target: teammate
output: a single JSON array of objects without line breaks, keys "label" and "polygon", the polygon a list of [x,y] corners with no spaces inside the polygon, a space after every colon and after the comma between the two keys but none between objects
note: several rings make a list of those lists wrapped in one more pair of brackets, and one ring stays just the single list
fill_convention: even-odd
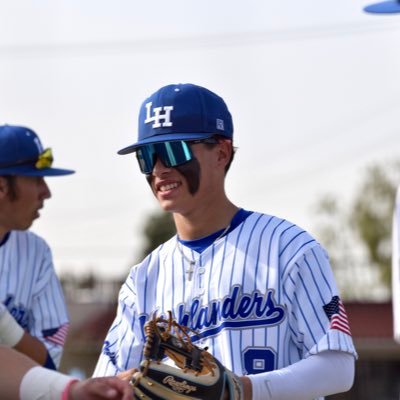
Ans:
[{"label": "teammate", "polygon": [[39,137],[31,129],[19,126],[3,125],[0,129],[0,344],[6,345],[26,354],[40,364],[55,370],[59,365],[64,343],[68,328],[68,315],[61,287],[54,270],[51,252],[45,241],[28,229],[39,215],[39,211],[51,194],[43,177],[70,174],[75,171],[51,168],[53,159],[50,149],[43,149]]},{"label": "teammate", "polygon": [[367,13],[376,14],[389,14],[400,13],[400,0],[387,0],[371,4],[363,8]]},{"label": "teammate", "polygon": [[392,224],[392,298],[393,318],[394,338],[400,345],[400,186],[399,186],[396,193]]},{"label": "teammate", "polygon": [[224,185],[226,175],[234,155],[232,117],[222,98],[205,88],[191,84],[177,84],[163,87],[144,101],[139,114],[139,136],[137,142],[121,150],[119,154],[136,153],[140,168],[162,209],[173,214],[177,235],[160,246],[132,269],[120,291],[117,316],[108,333],[95,372],[95,376],[117,374],[121,371],[138,366],[142,358],[143,325],[154,313],[167,316],[170,309],[178,322],[200,333],[201,339],[199,345],[204,346],[229,369],[242,378],[245,399],[306,400],[349,390],[353,382],[356,353],[345,311],[324,249],[309,233],[290,222],[274,216],[246,210],[235,205],[226,195]]},{"label": "teammate", "polygon": [[22,354],[11,349],[0,345],[0,358],[3,366],[0,370],[0,394],[2,399],[10,400],[14,399],[29,400],[97,400],[106,399],[115,400],[119,399],[124,400],[131,400],[133,395],[131,386],[126,382],[114,377],[110,378],[101,378],[89,379],[81,382],[71,377],[39,366],[31,359]]}]

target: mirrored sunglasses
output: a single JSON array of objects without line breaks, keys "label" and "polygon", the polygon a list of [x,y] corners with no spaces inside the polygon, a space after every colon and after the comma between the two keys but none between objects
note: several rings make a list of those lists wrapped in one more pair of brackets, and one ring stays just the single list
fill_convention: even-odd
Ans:
[{"label": "mirrored sunglasses", "polygon": [[215,138],[209,138],[205,139],[188,141],[169,141],[146,145],[139,147],[136,151],[136,155],[140,169],[143,174],[151,174],[158,157],[164,165],[166,168],[175,167],[185,164],[193,159],[193,154],[190,147],[191,144],[202,143],[216,144],[219,141]]}]

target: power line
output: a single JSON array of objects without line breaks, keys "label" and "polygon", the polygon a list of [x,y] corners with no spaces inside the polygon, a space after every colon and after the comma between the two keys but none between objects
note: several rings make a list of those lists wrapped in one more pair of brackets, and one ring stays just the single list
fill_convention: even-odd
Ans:
[{"label": "power line", "polygon": [[311,40],[329,37],[356,35],[394,31],[400,31],[400,22],[379,22],[323,25],[315,27],[305,27],[259,32],[255,32],[202,35],[187,37],[180,36],[131,40],[124,41],[76,43],[41,43],[0,45],[0,56],[7,57],[30,56],[36,57],[47,56],[86,56],[104,54],[133,54],[138,51],[145,52],[166,52],[177,51],[183,48],[194,50],[200,48],[232,47],[256,45],[279,42],[287,42]]}]

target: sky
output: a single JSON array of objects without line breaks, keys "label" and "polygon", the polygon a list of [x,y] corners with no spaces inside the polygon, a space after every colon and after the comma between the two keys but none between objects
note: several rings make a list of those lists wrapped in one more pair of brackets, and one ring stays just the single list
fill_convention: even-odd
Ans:
[{"label": "sky", "polygon": [[116,155],[119,149],[136,141],[138,110],[144,99],[165,84],[190,82],[207,87],[224,98],[233,116],[237,153],[226,182],[227,195],[237,206],[283,217],[316,234],[315,203],[326,193],[333,193],[345,202],[351,200],[367,166],[400,158],[400,15],[374,15],[363,13],[362,8],[371,2],[360,0],[242,1],[234,0],[204,1],[180,0],[141,2],[133,0],[0,0],[0,123],[28,126],[38,133],[44,145],[53,149],[55,166],[76,169],[75,175],[47,179],[52,195],[31,229],[46,239],[52,249],[57,273],[86,273],[90,271],[101,277],[124,277],[143,246],[141,233],[147,216],[159,209],[134,157]]}]

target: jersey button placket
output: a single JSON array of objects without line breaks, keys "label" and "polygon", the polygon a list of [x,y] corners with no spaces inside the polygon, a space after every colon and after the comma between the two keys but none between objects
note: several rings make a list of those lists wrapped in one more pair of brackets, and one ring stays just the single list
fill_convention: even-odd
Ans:
[{"label": "jersey button placket", "polygon": [[199,297],[203,296],[205,292],[204,277],[205,272],[205,268],[201,266],[199,268],[198,266],[196,277],[196,283],[197,293]]}]

